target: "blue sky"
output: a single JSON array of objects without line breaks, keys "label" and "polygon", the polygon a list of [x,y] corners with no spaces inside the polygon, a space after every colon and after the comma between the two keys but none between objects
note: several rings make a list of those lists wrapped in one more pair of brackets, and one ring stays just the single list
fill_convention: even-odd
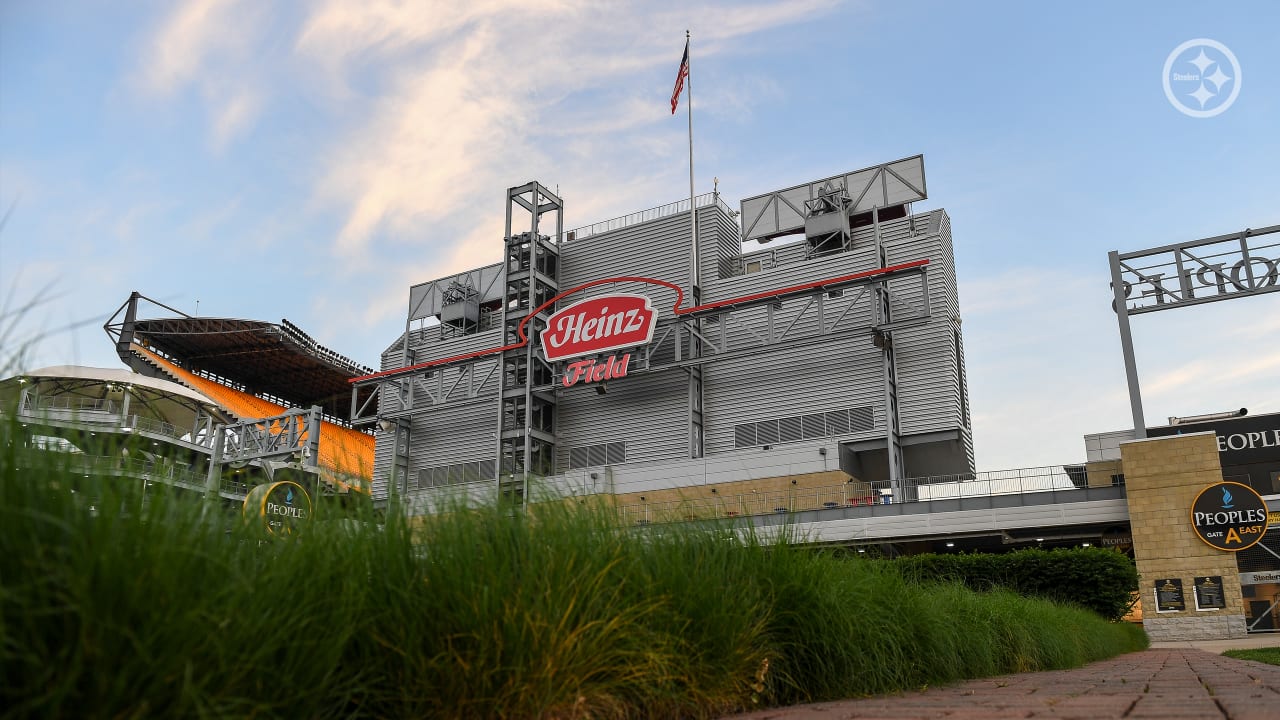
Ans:
[{"label": "blue sky", "polygon": [[[1081,434],[1130,426],[1116,322],[1109,310],[1107,251],[1138,249],[1280,223],[1280,42],[1280,7],[1272,3],[1019,3],[883,2],[617,3],[549,1],[257,3],[250,0],[52,3],[11,0],[0,5],[0,206],[10,214],[0,234],[0,300],[6,313],[36,300],[34,309],[0,322],[5,358],[23,347],[22,365],[119,365],[100,324],[134,289],[191,313],[295,322],[327,346],[371,366],[402,328],[409,285],[499,258],[505,188],[534,179],[561,189],[569,226],[581,226],[687,196],[686,122],[667,105],[686,27],[692,31],[697,190],[710,191],[712,176],[732,206],[739,198],[923,152],[932,207],[946,207],[953,223],[979,469],[1075,462],[1085,455]],[[1254,413],[1280,410],[1280,297],[1279,293],[1135,317],[1134,332],[1148,420],[1247,406]],[[1165,60],[1180,43],[1202,37],[1228,46],[1240,64],[1240,94],[1216,117],[1192,118],[1173,108],[1161,85]]]}]

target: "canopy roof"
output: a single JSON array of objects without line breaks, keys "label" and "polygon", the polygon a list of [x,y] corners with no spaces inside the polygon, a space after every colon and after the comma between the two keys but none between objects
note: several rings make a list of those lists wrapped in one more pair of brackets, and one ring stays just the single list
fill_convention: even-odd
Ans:
[{"label": "canopy roof", "polygon": [[[286,320],[278,324],[261,321],[227,318],[171,317],[133,320],[131,327],[133,341],[158,352],[186,369],[225,380],[253,394],[277,398],[297,407],[320,405],[327,415],[340,418],[349,417],[352,390],[348,380],[369,374],[372,370],[322,346]],[[134,362],[126,346],[118,348],[124,362]]]},{"label": "canopy roof", "polygon": [[148,376],[124,369],[112,369],[77,366],[52,366],[20,374],[0,382],[0,403],[16,402],[24,388],[34,391],[37,405],[80,410],[114,408],[118,413],[127,395],[129,399],[129,414],[160,421],[176,427],[192,427],[195,417],[210,416],[224,423],[231,417],[215,399],[197,389],[161,378]]}]

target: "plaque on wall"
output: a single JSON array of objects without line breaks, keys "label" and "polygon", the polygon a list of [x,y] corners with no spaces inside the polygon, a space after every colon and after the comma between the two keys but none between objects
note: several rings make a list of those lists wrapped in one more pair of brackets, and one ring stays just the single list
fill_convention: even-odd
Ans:
[{"label": "plaque on wall", "polygon": [[1177,578],[1159,579],[1155,581],[1155,589],[1157,612],[1177,612],[1185,610],[1182,580]]},{"label": "plaque on wall", "polygon": [[1194,582],[1194,591],[1197,610],[1210,610],[1225,609],[1225,598],[1223,593],[1222,576],[1196,576]]}]

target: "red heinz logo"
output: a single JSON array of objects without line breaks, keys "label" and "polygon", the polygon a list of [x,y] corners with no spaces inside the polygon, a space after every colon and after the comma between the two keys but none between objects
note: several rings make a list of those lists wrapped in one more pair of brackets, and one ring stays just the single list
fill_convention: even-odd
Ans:
[{"label": "red heinz logo", "polygon": [[646,296],[630,294],[616,294],[583,300],[557,311],[549,318],[547,328],[540,336],[544,352],[549,362],[649,343],[652,339],[657,316]]}]

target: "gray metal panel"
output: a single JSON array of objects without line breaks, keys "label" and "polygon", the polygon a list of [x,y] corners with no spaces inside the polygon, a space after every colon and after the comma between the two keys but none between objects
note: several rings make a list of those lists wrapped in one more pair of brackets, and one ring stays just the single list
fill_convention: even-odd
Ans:
[{"label": "gray metal panel", "polygon": [[634,376],[608,383],[608,394],[598,394],[592,385],[581,385],[558,392],[557,439],[557,468],[563,470],[569,468],[569,452],[573,448],[617,441],[625,441],[627,463],[642,462],[687,457],[687,376],[679,370]]},{"label": "gray metal panel", "polygon": [[[722,452],[734,447],[734,428],[741,423],[815,411],[869,405],[875,407],[877,426],[883,428],[884,414],[879,353],[865,332],[807,348],[800,356],[793,350],[764,352],[746,359],[710,364],[705,367],[707,452]],[[932,265],[928,277],[933,320],[924,326],[895,330],[903,434],[912,434],[961,429],[960,378],[953,334],[958,311],[948,227],[942,210],[881,225],[886,238],[890,265],[928,257]],[[863,250],[815,259],[795,261],[760,273],[727,279],[707,287],[708,300],[716,301],[772,289],[877,268],[869,244],[862,244]],[[906,304],[922,310],[923,300],[917,280],[891,281],[890,288]],[[845,322],[867,326],[870,322],[869,299],[862,299]],[[788,302],[775,311],[776,326],[787,326],[798,306]],[[756,321],[756,331],[763,333],[764,308],[738,314],[738,323]],[[779,248],[780,253],[804,249],[802,243]],[[794,328],[801,329],[813,319],[803,318]],[[947,229],[947,238],[927,232]]]},{"label": "gray metal panel", "polygon": [[442,339],[440,335],[440,325],[410,332],[411,349],[415,352],[414,363],[420,363],[495,348],[500,345],[502,336],[500,328],[492,330]]},{"label": "gray metal panel", "polygon": [[[857,228],[852,234],[852,250],[847,253],[806,261],[809,245],[802,241],[762,245],[761,249],[743,253],[738,260],[734,279],[714,285],[707,297],[712,300],[735,296],[738,288],[758,283],[779,286],[788,284],[800,276],[809,280],[824,279],[820,276],[807,277],[795,267],[826,268],[841,268],[840,274],[869,270],[878,266],[874,240],[874,227]],[[930,213],[881,223],[880,229],[882,238],[888,242],[911,238],[915,235],[925,235],[930,225]],[[747,276],[740,271],[744,264],[759,260],[762,269],[760,273]],[[822,265],[828,262],[836,265]]]},{"label": "gray metal panel", "polygon": [[476,401],[467,405],[416,414],[412,419],[412,442],[409,456],[411,473],[416,473],[419,469],[440,465],[490,459],[494,457],[496,442],[496,399],[491,398]]},{"label": "gray metal panel", "polygon": [[391,434],[379,431],[375,438],[375,444],[374,465],[371,488],[371,496],[373,500],[378,501],[385,500],[389,495],[390,488],[389,484],[393,462],[393,439]]},{"label": "gray metal panel", "polygon": [[[566,245],[562,252],[561,261],[560,286],[566,290],[591,281],[618,276],[637,276],[652,277],[674,283],[686,289],[690,271],[690,228],[688,215],[678,215],[629,226],[619,230],[600,233]],[[670,309],[668,305],[658,308],[660,312]]]},{"label": "gray metal panel", "polygon": [[[926,258],[930,260],[929,298],[933,316],[929,324],[895,330],[893,336],[898,375],[901,431],[905,434],[932,432],[965,427],[960,394],[962,368],[956,350],[956,335],[959,331],[954,266],[951,244],[940,234],[898,240],[886,245],[888,263],[895,264]],[[909,305],[920,306],[923,301],[918,285],[893,280],[889,285],[896,298]]]},{"label": "gray metal panel", "polygon": [[[880,384],[879,352],[865,333],[842,340],[809,346],[800,358],[796,352],[783,349],[763,352],[744,358],[709,364],[704,368],[705,398],[705,441],[707,452],[713,454],[735,449],[735,429],[738,424],[867,406],[874,408],[876,426],[883,428],[883,390]],[[848,440],[876,436],[875,430],[848,433],[838,439]]]},{"label": "gray metal panel", "polygon": [[[394,434],[378,430],[375,435],[374,466],[371,487],[371,497],[376,501],[385,500],[389,494],[389,482],[393,465],[394,441]],[[399,346],[394,345],[382,354],[380,370],[394,369],[401,366]],[[378,386],[379,408],[389,408],[395,395],[395,389],[392,384],[386,383]]]},{"label": "gray metal panel", "polygon": [[922,154],[912,157],[814,181],[741,200],[742,240],[748,240],[803,231],[805,224],[805,202],[818,196],[824,187],[830,184],[834,186],[844,185],[853,204],[851,212],[869,211],[873,208],[903,204],[927,198]]},{"label": "gray metal panel", "polygon": [[731,277],[711,284],[704,288],[704,301],[714,302],[778,288],[871,270],[877,267],[873,249],[867,246],[857,247],[851,252],[808,260],[803,260],[804,242],[779,247],[776,251],[770,250],[753,253],[748,257],[768,257],[771,253],[778,257],[765,262],[762,272]]},{"label": "gray metal panel", "polygon": [[705,288],[719,280],[739,273],[738,259],[741,253],[740,228],[734,219],[717,208],[717,212],[699,215],[700,284]]}]

